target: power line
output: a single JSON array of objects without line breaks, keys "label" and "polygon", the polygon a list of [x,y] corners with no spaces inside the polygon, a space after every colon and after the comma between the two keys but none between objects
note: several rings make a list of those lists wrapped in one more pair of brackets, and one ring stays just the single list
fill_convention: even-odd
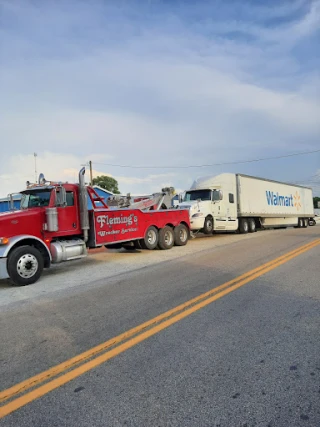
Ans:
[{"label": "power line", "polygon": [[261,158],[241,161],[229,162],[225,162],[210,164],[195,165],[177,166],[146,166],[126,165],[116,164],[97,162],[96,161],[93,163],[107,166],[124,168],[141,169],[178,169],[199,168],[216,166],[242,164],[262,161],[279,159],[292,157],[295,156],[305,155],[320,152],[320,148],[316,150],[294,153],[286,155],[271,157]]}]

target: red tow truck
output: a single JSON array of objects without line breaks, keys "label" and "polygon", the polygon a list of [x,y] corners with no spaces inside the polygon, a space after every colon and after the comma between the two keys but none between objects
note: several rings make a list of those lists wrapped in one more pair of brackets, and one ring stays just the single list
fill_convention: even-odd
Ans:
[{"label": "red tow truck", "polygon": [[[187,244],[190,234],[189,210],[166,209],[162,211],[159,197],[155,202],[151,200],[125,208],[117,208],[113,209],[107,205],[105,200],[100,197],[92,187],[86,186],[84,178],[86,168],[82,168],[79,173],[79,184],[46,181],[43,174],[40,174],[38,184],[29,187],[22,192],[21,207],[19,211],[12,211],[0,214],[0,279],[10,278],[13,284],[22,286],[34,283],[40,278],[44,268],[49,268],[51,264],[86,257],[88,249],[105,246],[109,248],[118,247],[146,249],[170,249],[173,245],[182,246]],[[88,198],[90,199],[92,208],[88,210]],[[143,210],[145,206],[149,210]]]}]

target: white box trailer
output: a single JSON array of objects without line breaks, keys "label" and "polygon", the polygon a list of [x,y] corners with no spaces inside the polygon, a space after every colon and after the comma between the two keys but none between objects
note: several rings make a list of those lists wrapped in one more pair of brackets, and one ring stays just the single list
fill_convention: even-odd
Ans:
[{"label": "white box trailer", "polygon": [[198,178],[189,190],[185,192],[183,200],[179,203],[179,207],[189,209],[191,227],[191,231],[202,231],[209,234],[215,231],[234,231],[238,230],[243,233],[252,232],[259,228],[279,228],[291,226],[302,228],[308,226],[308,219],[314,216],[312,190],[306,187],[240,174],[226,174],[221,175]]}]

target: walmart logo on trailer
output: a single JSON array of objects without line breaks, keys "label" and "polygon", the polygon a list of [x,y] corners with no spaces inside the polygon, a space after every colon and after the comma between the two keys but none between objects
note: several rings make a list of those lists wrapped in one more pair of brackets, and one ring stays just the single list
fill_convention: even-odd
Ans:
[{"label": "walmart logo on trailer", "polygon": [[268,205],[279,206],[293,207],[294,205],[293,200],[293,196],[291,195],[289,196],[288,194],[287,196],[279,195],[279,192],[275,193],[272,191],[266,191],[266,194]]}]

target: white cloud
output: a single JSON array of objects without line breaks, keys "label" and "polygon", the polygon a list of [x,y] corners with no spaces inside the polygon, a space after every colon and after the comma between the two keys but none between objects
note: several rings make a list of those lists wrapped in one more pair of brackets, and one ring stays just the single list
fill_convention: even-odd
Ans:
[{"label": "white cloud", "polygon": [[[127,6],[124,11],[98,1],[89,7],[84,3],[74,10],[68,2],[60,7],[46,2],[35,8],[28,2],[2,2],[19,25],[0,29],[0,35],[5,42],[1,72],[0,137],[6,149],[2,151],[0,196],[16,190],[34,175],[33,151],[38,153],[38,170],[59,180],[75,180],[81,164],[93,160],[94,173],[109,173],[119,181],[121,191],[139,193],[157,191],[165,184],[187,189],[195,176],[202,174],[202,170],[185,170],[147,169],[120,168],[111,165],[171,166],[214,163],[264,157],[317,148],[320,132],[319,76],[315,66],[308,68],[292,49],[301,42],[315,36],[319,22],[319,2],[313,2],[306,12],[306,1],[284,2],[275,8],[250,6],[243,1],[236,6],[251,19],[234,21],[231,7],[222,2],[221,7],[227,16],[205,13],[205,7],[197,3],[179,15],[175,12],[154,14],[148,22],[146,10]],[[299,167],[281,167],[251,165],[250,174],[264,173],[271,178],[291,180],[294,173],[306,174],[314,165],[308,157],[299,159]],[[264,25],[264,19],[288,18],[282,25]],[[234,30],[255,38],[249,40],[227,36]],[[184,20],[201,13],[202,18],[196,23],[187,24]],[[220,168],[211,168],[209,172],[221,172]]]}]

